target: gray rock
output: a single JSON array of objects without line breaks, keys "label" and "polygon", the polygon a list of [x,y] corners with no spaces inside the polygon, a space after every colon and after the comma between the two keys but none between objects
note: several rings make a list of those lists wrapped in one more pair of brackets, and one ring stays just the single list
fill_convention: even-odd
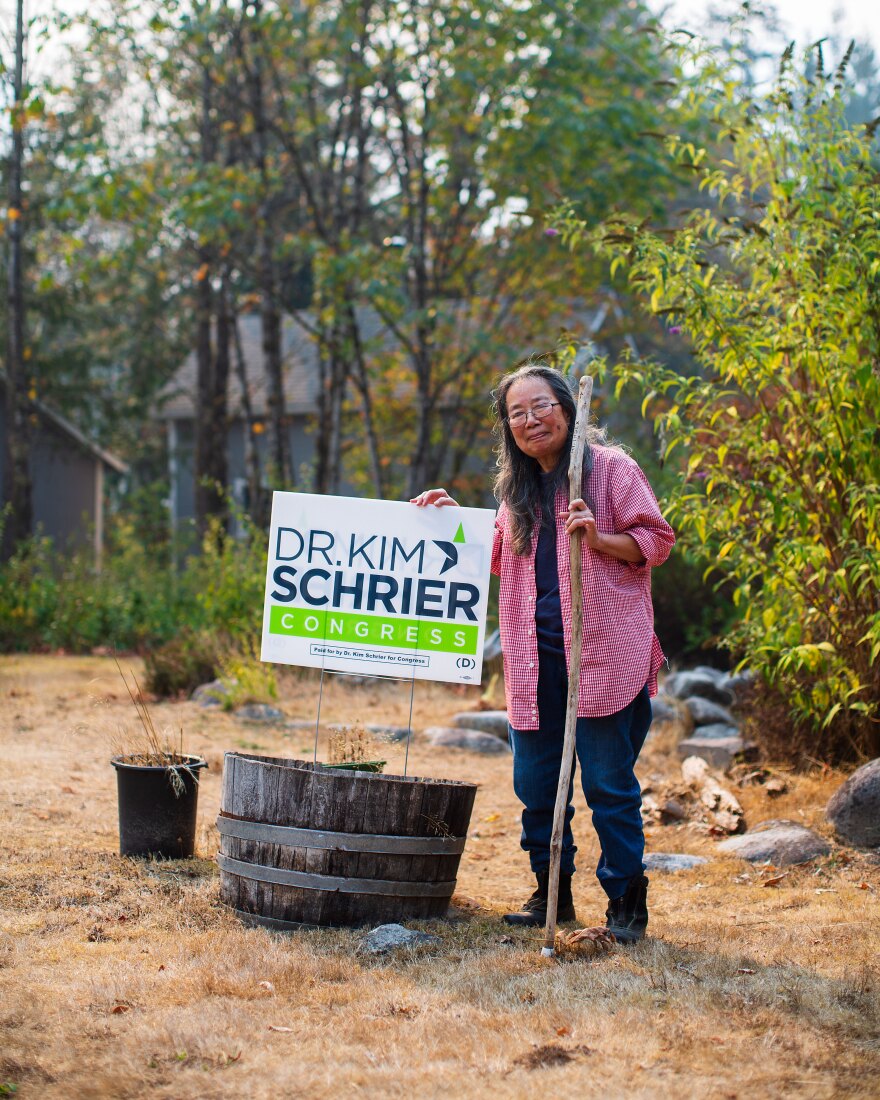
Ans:
[{"label": "gray rock", "polygon": [[738,699],[741,697],[745,690],[755,679],[755,674],[752,670],[746,669],[737,673],[728,673],[723,676],[721,683],[723,688],[731,692]]},{"label": "gray rock", "polygon": [[687,819],[688,815],[688,811],[686,807],[676,799],[668,797],[660,808],[662,824],[666,824],[673,821],[682,821]]},{"label": "gray rock", "polygon": [[689,869],[708,863],[707,858],[694,855],[652,852],[644,854],[644,861],[647,871],[658,872],[676,872]]},{"label": "gray rock", "polygon": [[719,722],[713,722],[698,727],[694,732],[694,736],[709,740],[716,740],[734,737],[739,737],[740,732],[737,726],[731,724]]},{"label": "gray rock", "polygon": [[711,766],[724,771],[736,757],[748,758],[756,753],[756,747],[753,743],[747,742],[737,735],[725,736],[704,736],[704,731],[714,727],[703,727],[698,731],[699,735],[681,741],[678,746],[679,757],[684,760],[689,756],[697,756],[704,760]]},{"label": "gray rock", "polygon": [[651,700],[653,719],[654,722],[674,721],[680,717],[680,710],[675,700],[667,694],[661,692]]},{"label": "gray rock", "polygon": [[702,665],[699,669],[676,672],[665,678],[663,687],[666,693],[678,699],[684,699],[697,695],[723,705],[730,705],[734,700],[733,692],[724,686],[723,679],[725,674]]},{"label": "gray rock", "polygon": [[488,754],[510,753],[509,744],[494,735],[479,731],[452,727],[431,727],[425,731],[425,735],[432,745],[450,748],[459,748],[478,753]]},{"label": "gray rock", "polygon": [[281,710],[264,703],[253,703],[243,705],[235,710],[235,716],[245,721],[259,723],[276,723],[283,722],[285,717]]},{"label": "gray rock", "polygon": [[729,838],[719,843],[718,849],[751,862],[769,862],[778,867],[804,863],[829,853],[831,849],[826,840],[811,830],[795,822],[783,820],[769,820],[761,823],[742,835]]},{"label": "gray rock", "polygon": [[496,710],[498,711],[487,711],[469,712],[457,714],[453,717],[453,722],[456,727],[476,730],[492,734],[506,740],[508,735],[508,717],[506,711]]},{"label": "gray rock", "polygon": [[729,711],[719,704],[700,696],[692,696],[684,700],[684,704],[691,716],[696,727],[706,727],[716,724],[721,724],[738,732],[737,728]]},{"label": "gray rock", "polygon": [[392,923],[379,926],[373,929],[361,939],[357,951],[370,954],[383,954],[400,947],[407,947],[440,942],[439,937],[427,933],[408,929],[401,925]]},{"label": "gray rock", "polygon": [[366,731],[385,742],[394,743],[406,740],[408,735],[412,732],[414,737],[414,731],[410,731],[408,727],[395,727],[377,724],[369,724],[365,727]]},{"label": "gray rock", "polygon": [[199,703],[203,708],[221,707],[231,691],[230,687],[221,680],[217,680],[197,686],[192,693],[191,700]]},{"label": "gray rock", "polygon": [[872,848],[880,847],[880,757],[864,765],[852,774],[832,796],[826,809],[826,817],[834,826],[840,837],[848,843],[859,847]]}]

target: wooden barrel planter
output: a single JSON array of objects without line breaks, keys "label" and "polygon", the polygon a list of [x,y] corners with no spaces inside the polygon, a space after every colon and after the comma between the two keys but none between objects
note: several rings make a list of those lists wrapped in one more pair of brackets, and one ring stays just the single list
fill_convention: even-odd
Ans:
[{"label": "wooden barrel planter", "polygon": [[444,916],[453,893],[477,786],[453,781],[334,770],[310,762],[231,752],[225,754],[221,808],[217,823],[221,836],[219,860],[221,899],[246,922],[283,930],[309,925],[347,926]]}]

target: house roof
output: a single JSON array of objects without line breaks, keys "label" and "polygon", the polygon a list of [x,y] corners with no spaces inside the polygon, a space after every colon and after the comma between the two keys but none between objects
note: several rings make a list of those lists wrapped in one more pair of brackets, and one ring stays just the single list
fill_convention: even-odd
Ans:
[{"label": "house roof", "polygon": [[[282,351],[285,409],[288,414],[308,415],[317,412],[320,377],[317,342],[312,334],[316,316],[308,310],[294,315],[285,315],[282,326]],[[257,418],[266,417],[268,410],[261,319],[257,313],[238,317],[238,329],[252,413]],[[191,420],[195,413],[197,389],[197,358],[194,350],[186,358],[171,380],[158,393],[156,403],[158,417],[169,420]],[[554,332],[563,327],[579,330],[586,337],[593,338],[602,327],[609,311],[609,301],[604,297],[591,305],[570,305],[553,324],[549,318],[544,331]],[[371,353],[382,347],[391,349],[399,346],[397,339],[386,327],[374,309],[368,306],[356,306],[360,337]],[[227,395],[229,417],[234,420],[244,415],[241,384],[236,362],[237,354],[233,343]],[[457,334],[479,322],[471,313],[467,302],[450,302]]]},{"label": "house roof", "polygon": [[[80,448],[99,460],[119,474],[128,473],[129,467],[121,458],[92,441],[79,429],[59,413],[38,399],[30,399],[30,404],[46,422]],[[5,387],[7,380],[4,373],[0,371],[0,386]]]}]

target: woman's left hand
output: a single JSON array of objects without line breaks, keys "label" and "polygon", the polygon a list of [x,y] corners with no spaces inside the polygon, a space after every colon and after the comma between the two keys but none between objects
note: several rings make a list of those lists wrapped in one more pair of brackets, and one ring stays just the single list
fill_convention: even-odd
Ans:
[{"label": "woman's left hand", "polygon": [[566,532],[571,536],[575,530],[582,530],[588,545],[593,549],[598,549],[601,541],[601,536],[597,529],[595,517],[583,499],[578,498],[570,502],[568,513],[560,513],[560,517],[565,519]]}]

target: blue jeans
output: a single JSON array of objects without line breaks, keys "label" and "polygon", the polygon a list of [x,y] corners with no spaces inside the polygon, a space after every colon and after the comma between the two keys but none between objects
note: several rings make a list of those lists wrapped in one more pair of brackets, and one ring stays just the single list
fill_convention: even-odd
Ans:
[{"label": "blue jeans", "polygon": [[[642,794],[633,769],[651,724],[652,712],[647,685],[626,708],[607,717],[578,719],[576,727],[576,753],[580,765],[583,790],[601,846],[601,855],[596,872],[600,883],[611,900],[625,893],[630,878],[643,874],[644,835],[640,811]],[[565,659],[540,652],[538,694],[540,730],[517,731],[509,727],[509,738],[513,753],[513,776],[515,793],[523,804],[521,847],[528,852],[534,873],[549,868],[552,825],[564,737],[568,681]],[[573,782],[572,778],[563,836],[561,866],[563,873],[574,874],[576,849],[571,831]]]}]

